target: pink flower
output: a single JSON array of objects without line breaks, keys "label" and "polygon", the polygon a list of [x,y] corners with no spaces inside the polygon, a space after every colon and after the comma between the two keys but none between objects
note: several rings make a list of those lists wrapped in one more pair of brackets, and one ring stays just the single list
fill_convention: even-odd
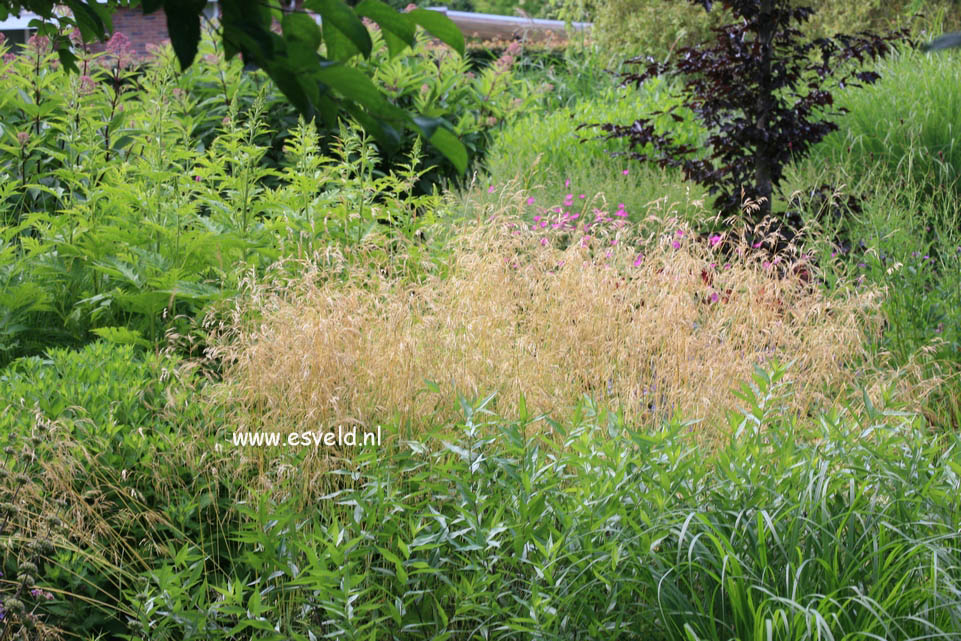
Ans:
[{"label": "pink flower", "polygon": [[683,237],[684,233],[684,231],[680,229],[679,229],[676,231],[676,235],[679,237]]},{"label": "pink flower", "polygon": [[765,269],[769,269],[772,267],[772,263],[770,261],[766,261],[766,260],[762,262],[762,267]]},{"label": "pink flower", "polygon": [[571,182],[570,179],[566,179],[564,184],[565,188],[569,188]]},{"label": "pink flower", "polygon": [[710,298],[709,299],[711,303],[717,303],[719,299],[719,296],[717,292],[713,292],[710,296]]},{"label": "pink flower", "polygon": [[114,33],[105,45],[105,49],[115,60],[116,66],[122,69],[129,67],[133,62],[134,56],[134,52],[129,39],[120,31]]},{"label": "pink flower", "polygon": [[526,202],[527,202],[528,205],[533,205],[535,202],[535,198],[533,197],[529,197]]},{"label": "pink flower", "polygon": [[709,243],[710,247],[714,247],[719,243],[720,243],[722,237],[719,235],[714,235],[709,238]]},{"label": "pink flower", "polygon": [[643,253],[639,253],[633,262],[633,266],[636,267],[640,266],[642,264],[644,257]]},{"label": "pink flower", "polygon": [[761,247],[762,241],[759,241],[752,244],[752,248],[757,249]]},{"label": "pink flower", "polygon": [[95,89],[95,83],[92,78],[88,75],[81,75],[79,79],[79,85],[78,90],[79,94],[84,95],[92,93]]},{"label": "pink flower", "polygon": [[585,199],[586,197],[586,195],[584,194],[580,194],[579,197],[581,199]]},{"label": "pink flower", "polygon": [[623,175],[627,175],[629,174],[629,170],[628,169],[624,169],[622,172]]},{"label": "pink flower", "polygon": [[27,46],[38,53],[43,54],[47,53],[50,45],[50,40],[47,36],[37,35],[35,34],[28,39]]},{"label": "pink flower", "polygon": [[680,245],[681,246],[679,241],[676,240],[672,242],[672,248],[676,250],[680,249]]},{"label": "pink flower", "polygon": [[541,241],[540,240],[542,246],[547,246],[548,244],[548,242],[547,238],[542,238]]},{"label": "pink flower", "polygon": [[495,187],[494,185],[490,185],[488,189],[488,193],[494,193],[495,189]]}]

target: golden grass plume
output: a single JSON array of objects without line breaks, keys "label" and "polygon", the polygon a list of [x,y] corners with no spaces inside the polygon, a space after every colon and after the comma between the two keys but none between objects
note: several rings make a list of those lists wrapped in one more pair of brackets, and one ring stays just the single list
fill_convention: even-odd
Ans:
[{"label": "golden grass plume", "polygon": [[528,408],[547,413],[564,412],[585,395],[625,410],[633,424],[655,423],[677,410],[687,418],[704,417],[707,424],[722,425],[725,410],[739,406],[731,391],[751,376],[754,366],[771,360],[792,361],[793,408],[801,412],[835,398],[825,396],[851,383],[850,363],[863,355],[863,335],[880,331],[879,292],[855,286],[830,299],[809,281],[814,267],[779,275],[777,266],[747,249],[725,264],[714,250],[681,227],[640,240],[626,228],[603,235],[545,229],[495,217],[460,233],[452,242],[447,268],[418,281],[347,267],[348,278],[331,278],[316,264],[307,264],[301,278],[253,285],[234,314],[233,326],[217,339],[213,353],[225,359],[228,399],[241,408],[240,428],[291,431],[338,425],[368,426],[398,418],[414,426],[456,420],[455,393],[474,398],[495,391],[497,412],[513,416],[523,395]]}]

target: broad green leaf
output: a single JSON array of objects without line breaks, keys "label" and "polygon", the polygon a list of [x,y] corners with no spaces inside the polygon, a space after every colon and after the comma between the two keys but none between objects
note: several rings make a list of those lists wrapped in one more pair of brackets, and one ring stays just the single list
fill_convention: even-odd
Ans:
[{"label": "broad green leaf", "polygon": [[324,43],[326,48],[326,57],[332,60],[339,61],[346,61],[362,52],[354,45],[352,41],[348,38],[330,22],[324,22],[322,26]]},{"label": "broad green leaf", "polygon": [[416,9],[404,14],[414,22],[422,27],[433,36],[452,47],[456,51],[463,56],[465,52],[465,41],[462,33],[453,21],[441,12],[424,9]]},{"label": "broad green leaf", "polygon": [[303,43],[309,48],[316,52],[321,43],[322,35],[320,29],[314,19],[304,13],[296,12],[292,12],[284,16],[282,23],[282,29],[285,40],[289,43],[294,41]]},{"label": "broad green leaf", "polygon": [[382,35],[388,48],[388,55],[390,59],[392,59],[409,47],[404,41],[395,35],[388,31],[382,30]]},{"label": "broad green leaf", "polygon": [[222,35],[226,58],[230,59],[238,53],[242,53],[246,62],[255,62],[261,66],[266,66],[266,61],[273,58],[274,48],[271,36],[279,37],[269,31],[271,24],[270,12],[254,0],[233,0],[223,4],[221,13]]},{"label": "broad green leaf", "polygon": [[117,344],[127,344],[138,345],[148,347],[151,345],[149,341],[143,338],[139,331],[125,327],[117,326],[112,326],[108,327],[99,327],[90,331],[107,342]]},{"label": "broad green leaf", "polygon": [[112,13],[113,11],[107,3],[93,2],[87,6],[99,16],[100,20],[104,26],[104,33],[113,33]]},{"label": "broad green leaf", "polygon": [[90,42],[103,39],[105,35],[105,26],[99,14],[92,9],[88,4],[79,0],[65,0],[73,15],[82,37],[85,42]]},{"label": "broad green leaf", "polygon": [[76,57],[69,48],[58,48],[57,53],[60,62],[64,68],[73,73],[77,73],[78,69],[76,65]]},{"label": "broad green leaf", "polygon": [[301,84],[300,79],[291,67],[288,61],[284,59],[269,60],[264,69],[277,86],[300,113],[307,114],[310,110],[310,102]]},{"label": "broad green leaf", "polygon": [[402,120],[406,118],[405,112],[390,104],[368,76],[359,70],[340,63],[328,63],[321,65],[320,70],[316,72],[318,79],[348,99],[356,102],[362,106],[374,116],[389,119]]},{"label": "broad green leaf", "polygon": [[466,171],[468,159],[466,149],[463,145],[451,131],[443,127],[437,127],[432,136],[428,138],[429,142],[445,156],[454,165],[458,172],[463,173]]},{"label": "broad green leaf", "polygon": [[410,46],[414,46],[415,41],[416,25],[406,14],[399,13],[380,0],[363,0],[354,9],[358,16],[366,17],[379,25],[386,34],[392,34]]},{"label": "broad green leaf", "polygon": [[384,152],[389,155],[395,153],[401,144],[401,135],[396,129],[387,123],[372,117],[371,115],[353,103],[348,103],[344,105],[345,110],[362,126],[367,133],[373,136]]},{"label": "broad green leaf", "polygon": [[181,70],[185,70],[190,67],[196,55],[201,33],[200,26],[201,14],[204,4],[203,0],[187,2],[180,0],[167,0],[164,5],[168,32],[172,46],[180,64]]},{"label": "broad green leaf", "polygon": [[372,49],[372,42],[366,28],[353,10],[341,0],[306,0],[304,8],[317,13],[321,15],[325,28],[328,24],[334,27],[350,40],[353,44],[365,57],[369,57]]}]

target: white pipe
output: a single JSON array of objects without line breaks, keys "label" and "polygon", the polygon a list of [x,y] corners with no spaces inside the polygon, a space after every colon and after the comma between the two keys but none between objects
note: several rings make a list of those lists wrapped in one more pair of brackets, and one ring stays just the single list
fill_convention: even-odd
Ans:
[{"label": "white pipe", "polygon": [[[483,38],[500,37],[511,35],[525,35],[529,32],[551,32],[560,35],[566,35],[566,22],[559,20],[553,20],[505,16],[490,14],[451,11],[444,7],[429,7],[427,9],[442,12],[453,21],[461,29],[465,36],[476,35]],[[592,27],[592,23],[575,22],[570,24],[575,31],[586,31]]]}]

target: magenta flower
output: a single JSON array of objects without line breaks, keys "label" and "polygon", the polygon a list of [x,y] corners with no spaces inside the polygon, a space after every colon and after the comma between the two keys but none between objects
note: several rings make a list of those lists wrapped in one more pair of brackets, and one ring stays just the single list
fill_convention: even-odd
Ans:
[{"label": "magenta flower", "polygon": [[586,195],[585,194],[581,194],[580,193],[579,198],[582,199],[586,198]]},{"label": "magenta flower", "polygon": [[762,241],[759,241],[752,244],[752,248],[757,249],[761,247]]},{"label": "magenta flower", "polygon": [[624,169],[622,172],[623,175],[627,175],[629,174],[629,170],[628,169]]},{"label": "magenta flower", "polygon": [[535,202],[535,198],[533,197],[529,197],[526,202],[527,202],[528,205],[533,205]]},{"label": "magenta flower", "polygon": [[676,240],[672,242],[672,245],[673,249],[677,250],[680,249],[680,245],[681,246],[679,241]]},{"label": "magenta flower", "polygon": [[548,241],[546,237],[541,239],[541,244],[542,246],[546,246],[548,245]]},{"label": "magenta flower", "polygon": [[642,264],[644,257],[643,253],[639,253],[633,262],[633,266],[636,267],[640,266]]},{"label": "magenta flower", "polygon": [[569,188],[569,187],[571,183],[570,179],[566,179],[564,184],[565,188]]},{"label": "magenta flower", "polygon": [[683,237],[684,233],[684,231],[680,229],[679,229],[676,231],[676,235],[679,237]]},{"label": "magenta flower", "polygon": [[719,235],[714,235],[709,238],[709,243],[710,247],[713,247],[717,245],[721,240],[721,236]]},{"label": "magenta flower", "polygon": [[717,292],[713,292],[710,297],[710,299],[709,299],[711,303],[717,303],[719,299],[719,296]]},{"label": "magenta flower", "polygon": [[488,193],[494,193],[495,189],[495,187],[496,186],[492,185],[488,188]]}]

